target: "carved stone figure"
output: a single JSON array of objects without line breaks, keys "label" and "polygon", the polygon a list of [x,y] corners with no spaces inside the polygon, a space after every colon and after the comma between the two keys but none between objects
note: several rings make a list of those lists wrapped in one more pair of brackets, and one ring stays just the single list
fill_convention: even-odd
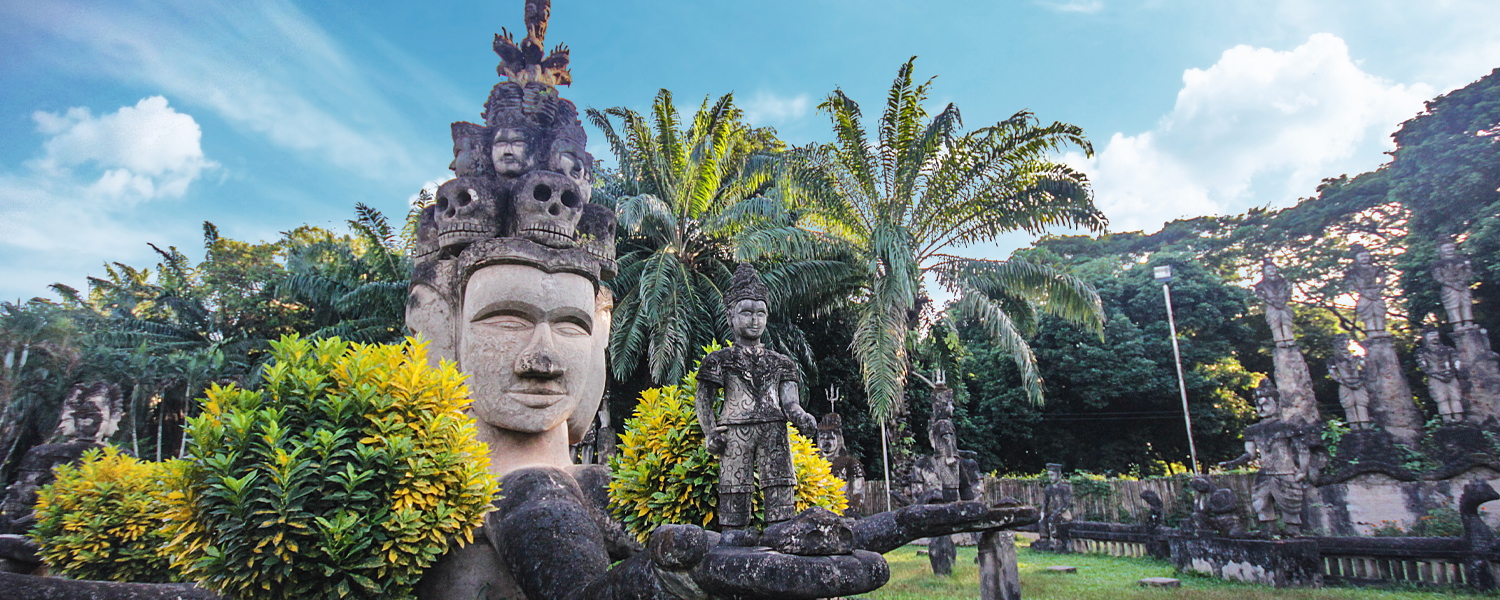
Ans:
[{"label": "carved stone figure", "polygon": [[1060,525],[1072,521],[1073,496],[1071,484],[1061,474],[1062,464],[1050,463],[1046,467],[1049,484],[1044,488],[1043,496],[1042,517],[1039,529],[1041,549],[1062,552],[1068,552],[1068,539]]},{"label": "carved stone figure", "polygon": [[1433,278],[1441,284],[1441,298],[1449,322],[1458,330],[1477,327],[1474,322],[1472,293],[1470,287],[1472,283],[1472,268],[1471,261],[1457,252],[1456,243],[1452,236],[1447,236],[1438,245],[1439,257],[1433,264],[1431,270]]},{"label": "carved stone figure", "polygon": [[[765,497],[765,520],[769,526],[791,518],[795,513],[794,474],[786,425],[790,421],[811,438],[817,422],[800,406],[796,365],[787,357],[764,347],[760,340],[765,331],[769,293],[752,266],[741,263],[724,298],[736,344],[706,356],[698,373],[697,413],[710,452],[721,456],[718,514],[720,525],[726,530],[744,529],[750,524],[751,496],[757,481]],[[722,390],[724,398],[722,413],[715,416],[712,406]]]},{"label": "carved stone figure", "polygon": [[819,423],[816,440],[821,456],[830,462],[832,475],[845,482],[844,489],[845,497],[851,510],[864,506],[864,497],[865,477],[862,466],[857,459],[849,455],[845,444],[840,414],[828,412]]},{"label": "carved stone figure", "polygon": [[114,383],[99,382],[92,384],[78,384],[72,388],[63,403],[60,421],[53,435],[53,442],[36,446],[27,452],[20,462],[16,480],[6,488],[4,497],[0,504],[0,533],[27,534],[34,523],[33,509],[39,489],[55,480],[53,467],[77,462],[86,451],[103,447],[105,441],[118,430],[118,423],[123,414],[121,390]]},{"label": "carved stone figure", "polygon": [[1279,518],[1287,535],[1299,536],[1302,522],[1301,515],[1306,486],[1312,469],[1312,444],[1307,437],[1318,435],[1317,430],[1286,423],[1279,418],[1279,394],[1269,380],[1263,380],[1255,392],[1257,413],[1263,420],[1244,429],[1245,452],[1241,457],[1221,464],[1223,468],[1233,468],[1259,458],[1260,466],[1253,485],[1252,506],[1263,527],[1269,530],[1282,530],[1276,524]]},{"label": "carved stone figure", "polygon": [[1357,294],[1355,311],[1367,336],[1372,337],[1388,336],[1386,321],[1387,306],[1383,296],[1385,288],[1387,272],[1385,268],[1374,263],[1371,253],[1363,245],[1355,244],[1350,247],[1355,262],[1347,269],[1345,279]]},{"label": "carved stone figure", "polygon": [[1224,488],[1214,489],[1209,479],[1202,476],[1195,476],[1190,482],[1190,486],[1194,493],[1193,510],[1190,521],[1192,530],[1198,535],[1240,538],[1246,537],[1247,533],[1238,513],[1239,502],[1232,490]]},{"label": "carved stone figure", "polygon": [[1429,392],[1437,406],[1439,414],[1445,423],[1454,423],[1464,421],[1465,412],[1460,379],[1463,375],[1462,365],[1457,350],[1442,343],[1440,339],[1440,331],[1431,327],[1425,327],[1422,333],[1423,347],[1417,351],[1418,365],[1427,376]]},{"label": "carved stone figure", "polygon": [[1142,491],[1139,495],[1141,499],[1147,506],[1147,513],[1141,521],[1147,527],[1149,531],[1154,531],[1158,528],[1164,525],[1165,513],[1164,505],[1159,495],[1155,490],[1147,489]]},{"label": "carved stone figure", "polygon": [[1369,411],[1369,393],[1366,387],[1364,362],[1363,358],[1352,353],[1350,345],[1355,343],[1347,334],[1339,334],[1334,337],[1333,346],[1333,355],[1328,362],[1328,376],[1339,384],[1339,400],[1345,411],[1346,419],[1351,430],[1368,430],[1371,426],[1371,419]]},{"label": "carved stone figure", "polygon": [[1270,257],[1264,257],[1262,264],[1262,277],[1254,286],[1254,292],[1265,304],[1265,317],[1276,345],[1291,345],[1296,343],[1293,328],[1293,313],[1289,305],[1292,294],[1291,285],[1279,270]]}]

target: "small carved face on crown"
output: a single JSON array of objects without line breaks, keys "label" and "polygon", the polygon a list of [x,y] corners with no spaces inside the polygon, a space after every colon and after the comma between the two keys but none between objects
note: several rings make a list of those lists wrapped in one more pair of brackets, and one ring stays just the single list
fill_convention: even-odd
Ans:
[{"label": "small carved face on crown", "polygon": [[564,175],[547,171],[532,171],[521,178],[516,185],[513,203],[517,221],[517,235],[543,245],[556,248],[570,248],[576,245],[576,227],[583,213],[584,200],[577,185]]},{"label": "small carved face on crown", "polygon": [[[584,204],[582,214],[576,228],[580,236],[579,242],[586,251],[606,265],[612,265],[615,257],[615,242],[617,221],[613,211],[607,207],[595,204]],[[613,278],[613,272],[600,274],[606,279]]]},{"label": "small carved face on crown", "polygon": [[439,246],[450,254],[454,254],[471,243],[497,236],[499,229],[499,209],[497,200],[491,189],[479,178],[459,178],[445,183],[439,188],[435,205],[435,220]]},{"label": "small carved face on crown", "polygon": [[586,152],[582,144],[574,140],[568,139],[557,139],[551,145],[548,160],[548,169],[561,173],[572,179],[579,188],[586,203],[589,199],[591,194],[591,176]]},{"label": "small carved face on crown", "polygon": [[481,177],[491,174],[488,130],[481,126],[469,123],[455,123],[453,127],[454,154],[455,158],[449,167],[458,177]]},{"label": "small carved face on crown", "polygon": [[500,175],[508,177],[514,177],[522,175],[533,167],[535,162],[525,130],[512,127],[501,127],[496,129],[491,151],[491,156],[495,171]]}]

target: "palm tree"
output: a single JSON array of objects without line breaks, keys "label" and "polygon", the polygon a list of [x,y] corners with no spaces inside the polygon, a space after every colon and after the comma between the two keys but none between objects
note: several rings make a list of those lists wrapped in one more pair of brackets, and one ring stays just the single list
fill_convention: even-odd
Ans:
[{"label": "palm tree", "polygon": [[[650,378],[657,384],[676,383],[705,346],[730,336],[722,307],[722,294],[733,272],[733,240],[759,227],[790,224],[781,218],[786,200],[777,190],[780,144],[772,129],[751,127],[742,122],[742,111],[735,107],[730,93],[710,105],[707,97],[685,127],[668,90],[662,89],[655,98],[650,121],[634,111],[620,107],[585,111],[590,121],[602,131],[618,161],[619,171],[610,173],[593,201],[617,207],[621,232],[619,275],[608,283],[618,298],[609,345],[615,379],[626,381],[645,359]],[[780,318],[768,337],[771,346],[793,355],[807,355],[799,334]],[[804,272],[770,264],[767,280],[796,279]]]},{"label": "palm tree", "polygon": [[920,316],[927,301],[923,280],[929,275],[956,298],[940,320],[976,319],[1014,357],[1029,397],[1040,402],[1042,384],[1023,334],[1035,326],[1040,315],[1052,315],[1101,331],[1102,309],[1096,292],[1084,282],[1049,267],[1014,258],[1004,261],[971,259],[949,253],[953,248],[988,241],[1010,231],[1042,232],[1053,226],[1102,231],[1107,221],[1094,204],[1086,177],[1049,157],[1061,148],[1076,147],[1091,156],[1092,148],[1079,127],[1059,122],[1044,126],[1027,110],[991,126],[963,133],[958,109],[951,104],[930,118],[923,105],[933,79],[916,86],[912,78],[914,57],[899,69],[878,126],[878,143],[873,147],[864,129],[859,104],[837,89],[818,107],[830,116],[837,142],[789,151],[799,192],[809,198],[792,224],[749,232],[739,240],[738,255],[743,259],[778,257],[793,261],[816,261],[829,279],[847,278],[862,282],[853,302],[858,319],[853,342],[872,414],[883,421],[903,410],[911,332],[921,325]]}]

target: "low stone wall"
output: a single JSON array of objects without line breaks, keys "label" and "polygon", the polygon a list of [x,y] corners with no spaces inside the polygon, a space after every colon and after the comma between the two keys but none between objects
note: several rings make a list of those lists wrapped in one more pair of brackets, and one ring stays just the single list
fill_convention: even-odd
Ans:
[{"label": "low stone wall", "polygon": [[1173,563],[1181,571],[1192,571],[1211,575],[1219,578],[1282,587],[1321,587],[1323,583],[1323,572],[1317,541],[1304,539],[1276,541],[1251,540],[1220,538],[1194,538],[1178,536],[1169,538]]}]

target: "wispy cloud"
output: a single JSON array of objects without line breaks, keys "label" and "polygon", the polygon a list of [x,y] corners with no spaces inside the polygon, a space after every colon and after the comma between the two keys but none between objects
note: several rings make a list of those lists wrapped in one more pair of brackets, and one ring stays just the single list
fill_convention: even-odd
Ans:
[{"label": "wispy cloud", "polygon": [[1064,1],[1042,1],[1037,3],[1046,8],[1057,11],[1062,12],[1086,14],[1092,14],[1101,11],[1104,7],[1104,2],[1101,0],[1068,0]]},{"label": "wispy cloud", "polygon": [[800,120],[808,115],[812,106],[810,98],[806,93],[788,97],[762,90],[758,92],[748,100],[741,103],[747,122],[759,126],[781,126]]},{"label": "wispy cloud", "polygon": [[[293,5],[282,1],[239,3],[199,0],[168,3],[81,4],[65,1],[41,3],[15,3],[0,11],[15,26],[45,37],[35,50],[37,60],[51,60],[54,67],[156,88],[190,106],[206,108],[229,123],[275,144],[366,178],[387,181],[422,177],[418,152],[442,153],[440,148],[414,148],[408,119],[386,101],[370,64],[347,55],[335,39]],[[388,55],[395,50],[386,46],[380,51]],[[432,81],[431,73],[422,73],[423,80]],[[407,69],[416,61],[403,61]]]},{"label": "wispy cloud", "polygon": [[1116,134],[1092,160],[1073,155],[1069,160],[1089,173],[1095,185],[1099,207],[1110,217],[1114,230],[1151,229],[1176,218],[1239,212],[1256,205],[1285,205],[1311,193],[1322,178],[1372,169],[1385,159],[1380,152],[1393,148],[1387,134],[1422,108],[1422,102],[1436,92],[1427,84],[1400,85],[1366,73],[1351,59],[1343,39],[1327,33],[1312,35],[1306,43],[1286,52],[1240,45],[1225,51],[1218,62],[1207,69],[1187,69],[1175,106],[1153,130],[1134,135]]}]

